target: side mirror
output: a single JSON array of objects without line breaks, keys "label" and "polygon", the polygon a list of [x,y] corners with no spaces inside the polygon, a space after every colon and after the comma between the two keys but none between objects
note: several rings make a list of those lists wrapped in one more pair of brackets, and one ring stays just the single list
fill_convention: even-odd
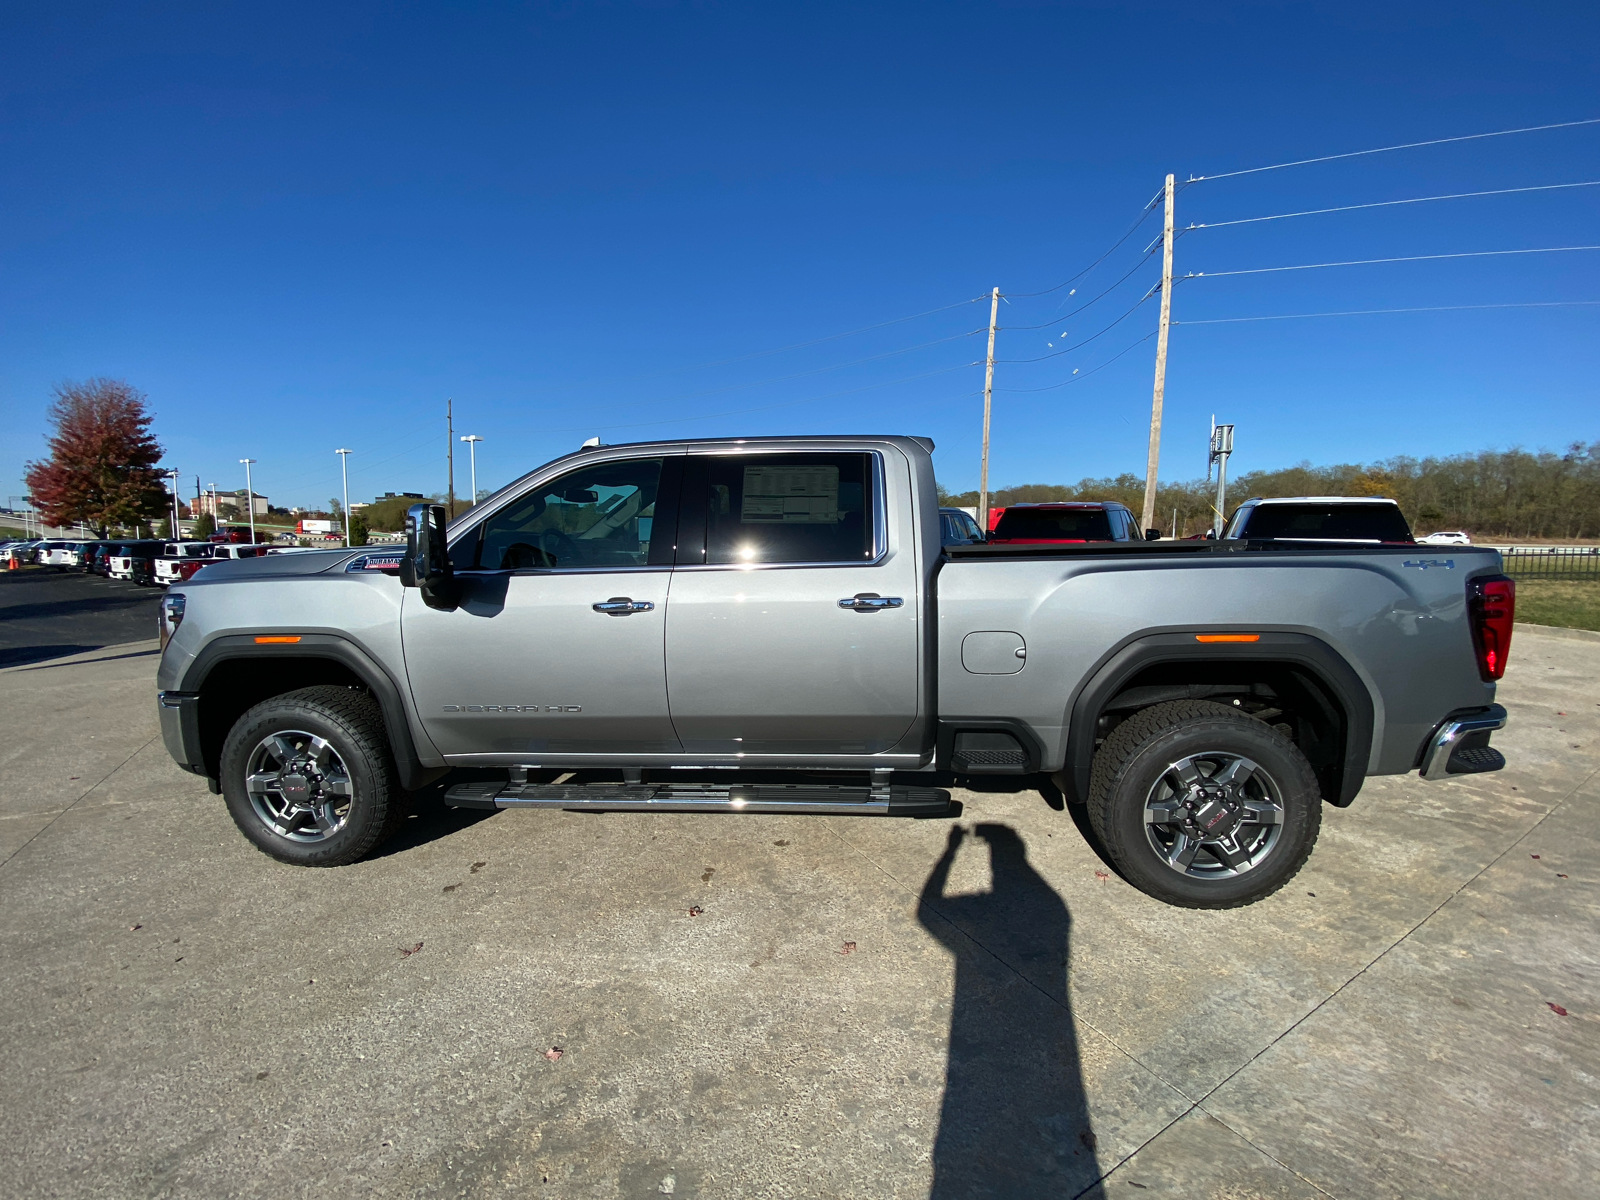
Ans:
[{"label": "side mirror", "polygon": [[453,609],[457,603],[457,588],[448,554],[444,505],[417,504],[408,509],[406,520],[407,552],[400,565],[400,579],[403,586],[418,588],[425,604],[434,608]]},{"label": "side mirror", "polygon": [[1151,541],[1159,540],[1163,537],[1161,531],[1157,528],[1149,528],[1145,530],[1145,539]]}]

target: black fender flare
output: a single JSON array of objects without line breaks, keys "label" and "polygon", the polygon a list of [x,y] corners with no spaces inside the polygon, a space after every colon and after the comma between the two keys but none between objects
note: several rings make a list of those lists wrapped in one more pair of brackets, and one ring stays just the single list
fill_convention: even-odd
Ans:
[{"label": "black fender flare", "polygon": [[1068,704],[1066,759],[1060,782],[1069,786],[1074,799],[1087,800],[1095,745],[1096,722],[1103,709],[1141,669],[1164,663],[1221,663],[1284,662],[1308,671],[1341,707],[1345,719],[1343,760],[1336,794],[1325,797],[1339,808],[1349,806],[1364,783],[1375,730],[1375,709],[1369,689],[1342,655],[1317,637],[1296,632],[1260,632],[1254,642],[1200,643],[1196,634],[1219,632],[1214,625],[1199,629],[1181,629],[1138,635],[1112,650]]},{"label": "black fender flare", "polygon": [[[276,659],[318,658],[336,661],[351,671],[370,691],[379,704],[402,787],[415,791],[445,774],[449,767],[423,765],[409,724],[405,690],[382,665],[343,634],[320,632],[291,635],[265,634],[231,634],[218,637],[207,643],[189,664],[176,691],[197,696],[211,672],[222,662],[253,658]],[[295,642],[258,642],[257,637],[294,636]]]}]

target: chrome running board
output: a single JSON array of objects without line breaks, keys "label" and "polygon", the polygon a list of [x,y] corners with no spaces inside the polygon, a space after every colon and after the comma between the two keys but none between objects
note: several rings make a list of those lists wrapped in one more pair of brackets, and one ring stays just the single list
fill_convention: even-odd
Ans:
[{"label": "chrome running board", "polygon": [[942,789],[895,786],[890,787],[746,784],[525,784],[490,782],[459,784],[447,790],[444,801],[452,807],[480,809],[546,808],[615,811],[788,813],[899,816],[938,816],[950,810],[950,795]]}]

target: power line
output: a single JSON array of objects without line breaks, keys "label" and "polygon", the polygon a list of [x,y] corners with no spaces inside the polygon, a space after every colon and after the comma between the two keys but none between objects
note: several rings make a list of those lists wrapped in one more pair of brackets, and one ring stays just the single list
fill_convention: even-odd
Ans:
[{"label": "power line", "polygon": [[1144,206],[1139,217],[1117,241],[1110,248],[1077,274],[1051,288],[1032,293],[1007,293],[1008,298],[1017,299],[1033,298],[1053,293],[1084,277],[1125,243],[1148,217],[1162,197],[1162,193],[1158,192],[1154,198]]},{"label": "power line", "polygon": [[613,381],[647,378],[675,372],[701,369],[729,364],[804,348],[852,336],[963,307],[990,297],[983,295],[922,312],[880,322],[863,327],[784,346],[719,360],[668,368],[640,375],[625,377]]},{"label": "power line", "polygon": [[[966,362],[942,368],[895,380],[883,381],[854,388],[775,404],[682,417],[608,425],[586,425],[545,429],[540,432],[574,432],[645,427],[662,424],[683,423],[772,410],[823,401],[888,386],[915,381],[954,371],[968,369],[977,364]],[[963,394],[962,398],[981,394],[981,390]]]},{"label": "power line", "polygon": [[1153,330],[1109,359],[1088,371],[1077,374],[1061,382],[1036,388],[999,388],[994,390],[1009,393],[1032,393],[1053,390],[1081,381],[1111,365],[1125,355],[1156,336],[1157,331]]},{"label": "power line", "polygon": [[1172,323],[1187,325],[1233,323],[1381,314],[1554,307],[1567,306],[1600,306],[1600,300],[1581,300],[1576,301],[1508,303],[1413,307],[1254,316],[1189,320]]},{"label": "power line", "polygon": [[1145,265],[1153,251],[1148,251],[1125,275],[1092,299],[1070,312],[1062,315],[1051,321],[1036,325],[1022,326],[1000,326],[1001,331],[1026,331],[1054,327],[1084,311],[1119,287],[1130,278]]},{"label": "power line", "polygon": [[1012,360],[996,359],[996,363],[1018,364],[1045,361],[1073,351],[1095,340],[1119,324],[1134,312],[1156,292],[1158,288],[1153,288],[1148,291],[1131,307],[1120,316],[1096,333],[1073,345],[1046,355],[1033,358]]},{"label": "power line", "polygon": [[1600,186],[1600,180],[1500,189],[1367,203],[1217,222],[1192,224],[1184,230],[1210,229],[1298,217],[1446,200]]},{"label": "power line", "polygon": [[1302,165],[1312,164],[1407,149],[1556,129],[1600,124],[1600,118],[1587,119],[1468,135],[1449,137],[1304,159],[1206,176],[1191,177],[1186,183],[1209,181]]},{"label": "power line", "polygon": [[1581,245],[1560,247],[1471,252],[1382,258],[1215,272],[1201,272],[1188,274],[1185,279],[1209,278],[1348,266],[1480,257],[1600,250],[1600,245]]}]

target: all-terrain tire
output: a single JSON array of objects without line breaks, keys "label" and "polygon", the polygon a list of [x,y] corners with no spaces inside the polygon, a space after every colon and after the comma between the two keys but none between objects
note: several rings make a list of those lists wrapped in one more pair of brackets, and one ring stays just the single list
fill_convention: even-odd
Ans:
[{"label": "all-terrain tire", "polygon": [[[1112,864],[1133,886],[1164,902],[1183,907],[1222,909],[1251,904],[1277,891],[1299,871],[1314,846],[1320,826],[1322,796],[1312,767],[1291,739],[1233,707],[1209,701],[1187,700],[1152,706],[1135,714],[1111,731],[1094,757],[1087,806],[1089,820]],[[1145,809],[1159,786],[1170,787],[1172,765],[1193,758],[1214,763],[1243,758],[1258,766],[1255,797],[1259,799],[1268,787],[1282,815],[1275,836],[1248,868],[1229,875],[1221,854],[1202,848],[1196,856],[1198,866],[1214,873],[1201,878],[1172,865],[1155,844]],[[1155,831],[1166,836],[1173,827],[1160,825]]]},{"label": "all-terrain tire", "polygon": [[[388,838],[406,816],[406,796],[401,787],[379,706],[369,694],[353,688],[321,684],[275,696],[251,708],[234,724],[224,743],[220,764],[222,793],[231,816],[247,839],[263,852],[283,862],[305,866],[341,866],[360,860]],[[251,759],[265,740],[279,733],[303,734],[326,740],[340,764],[348,788],[349,806],[337,827],[311,841],[314,830],[284,829],[258,797],[253,800],[247,780]]]}]

